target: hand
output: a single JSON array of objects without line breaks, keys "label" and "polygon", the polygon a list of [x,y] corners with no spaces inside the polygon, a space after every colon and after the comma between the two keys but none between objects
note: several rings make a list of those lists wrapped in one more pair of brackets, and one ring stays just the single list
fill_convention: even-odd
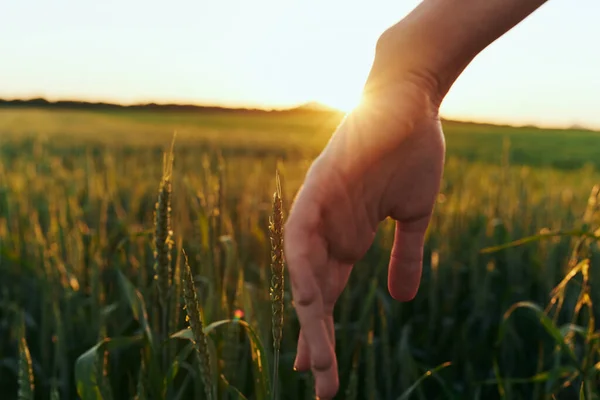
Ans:
[{"label": "hand", "polygon": [[394,65],[389,63],[379,64],[377,56],[365,89],[364,103],[343,120],[324,150],[312,165],[296,198],[284,230],[285,250],[295,306],[301,326],[295,368],[302,371],[312,368],[315,379],[317,396],[323,399],[334,397],[339,387],[332,309],[345,286],[354,263],[363,257],[373,241],[378,224],[388,216],[396,220],[395,238],[389,268],[388,287],[392,297],[401,301],[411,300],[417,293],[421,275],[424,235],[428,225],[441,180],[445,147],[436,104],[429,81],[408,73],[393,77],[382,65]]}]

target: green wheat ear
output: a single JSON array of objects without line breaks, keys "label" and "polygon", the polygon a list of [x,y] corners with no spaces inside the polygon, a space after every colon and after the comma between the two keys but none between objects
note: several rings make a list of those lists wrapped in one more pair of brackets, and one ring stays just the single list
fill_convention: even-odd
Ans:
[{"label": "green wheat ear", "polygon": [[18,346],[19,352],[18,375],[18,400],[34,400],[34,379],[31,355],[26,340],[24,319],[21,315],[18,328],[19,338],[19,342]]},{"label": "green wheat ear", "polygon": [[[158,294],[159,313],[157,322],[159,322],[159,337],[164,338],[168,337],[169,323],[169,301],[171,288],[172,264],[171,254],[173,243],[173,232],[171,226],[172,172],[173,168],[175,135],[174,135],[169,154],[164,154],[163,165],[163,172],[159,188],[158,199],[155,208],[155,227],[154,244],[155,248],[154,257],[154,272]],[[169,347],[164,347],[162,354],[162,363],[166,367],[169,357]]]},{"label": "green wheat ear", "polygon": [[172,150],[168,161],[165,155],[163,166],[163,174],[159,188],[158,199],[155,208],[155,251],[154,256],[155,260],[154,267],[159,294],[159,301],[164,311],[166,308],[168,295],[171,282],[171,253],[173,241],[172,239],[171,218],[171,205],[172,185],[171,180],[173,163]]},{"label": "green wheat ear", "polygon": [[271,245],[271,284],[270,291],[272,307],[272,330],[274,353],[273,392],[273,397],[277,400],[277,382],[279,362],[279,356],[281,344],[284,314],[284,269],[283,246],[283,219],[281,187],[278,170],[276,170],[276,190],[273,196],[272,209],[272,215],[270,218],[269,229]]},{"label": "green wheat ear", "polygon": [[189,323],[193,336],[193,341],[200,367],[201,377],[203,381],[207,400],[213,400],[213,390],[210,356],[207,342],[207,338],[203,330],[202,314],[195,287],[194,280],[191,269],[189,265],[188,258],[184,250],[182,249],[185,267],[182,270],[182,284],[186,312],[187,314],[186,319]]}]

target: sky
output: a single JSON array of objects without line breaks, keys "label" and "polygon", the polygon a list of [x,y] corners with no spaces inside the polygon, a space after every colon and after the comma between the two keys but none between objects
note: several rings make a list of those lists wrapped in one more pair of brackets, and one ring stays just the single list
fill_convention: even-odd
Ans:
[{"label": "sky", "polygon": [[[45,97],[52,100],[69,99],[117,102],[127,104],[143,102],[178,102],[250,107],[279,108],[315,101],[346,110],[356,103],[372,62],[376,40],[381,32],[411,11],[420,2],[415,0],[177,0],[169,2],[154,0],[0,0],[0,98]],[[600,9],[599,0],[550,0],[542,8],[482,52],[461,75],[442,105],[441,114],[447,118],[515,124],[535,124],[543,126],[582,126],[600,128]]]}]

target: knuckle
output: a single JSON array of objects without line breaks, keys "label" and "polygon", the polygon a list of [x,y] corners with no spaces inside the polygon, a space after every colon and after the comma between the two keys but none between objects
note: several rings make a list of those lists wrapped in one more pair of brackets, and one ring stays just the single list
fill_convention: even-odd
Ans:
[{"label": "knuckle", "polygon": [[330,370],[333,365],[333,359],[329,352],[317,352],[316,354],[312,354],[311,359],[312,363],[311,364],[311,368],[316,372],[326,372]]},{"label": "knuckle", "polygon": [[299,307],[309,307],[313,305],[317,302],[317,294],[315,290],[310,286],[296,286],[296,292],[295,301]]},{"label": "knuckle", "polygon": [[395,32],[396,28],[393,26],[388,28],[383,32],[381,33],[376,42],[375,51],[377,55],[384,53],[384,54],[390,52],[391,48],[395,45],[396,40],[395,39],[399,37]]}]

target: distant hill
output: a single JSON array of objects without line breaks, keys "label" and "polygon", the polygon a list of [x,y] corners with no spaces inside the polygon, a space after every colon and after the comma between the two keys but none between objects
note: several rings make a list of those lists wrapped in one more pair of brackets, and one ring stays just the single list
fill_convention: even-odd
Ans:
[{"label": "distant hill", "polygon": [[[21,99],[0,99],[0,108],[32,108],[53,109],[101,111],[116,110],[145,110],[155,112],[168,112],[215,113],[249,114],[268,115],[304,115],[329,114],[341,118],[344,112],[317,102],[309,102],[297,107],[282,109],[235,108],[216,106],[184,104],[166,104],[148,103],[128,105],[100,102],[91,102],[72,100],[49,101],[43,98]],[[536,129],[542,129],[536,126],[525,126],[479,122],[452,120],[442,118],[443,125],[469,125],[483,127],[506,127]],[[571,126],[571,130],[596,132],[595,130],[580,126]]]},{"label": "distant hill", "polygon": [[294,109],[299,110],[321,111],[327,112],[340,113],[341,111],[318,102],[308,102]]},{"label": "distant hill", "polygon": [[270,110],[254,108],[232,108],[216,106],[195,105],[187,104],[163,104],[151,103],[127,105],[101,102],[89,102],[73,100],[66,100],[52,101],[42,98],[35,98],[31,99],[0,99],[0,108],[9,108],[13,107],[24,108],[72,109],[85,110],[133,110],[166,111],[222,113],[248,113],[271,114],[278,113],[291,114],[314,113],[322,113],[343,114],[342,112],[316,102],[307,103],[298,107],[284,109]]}]

